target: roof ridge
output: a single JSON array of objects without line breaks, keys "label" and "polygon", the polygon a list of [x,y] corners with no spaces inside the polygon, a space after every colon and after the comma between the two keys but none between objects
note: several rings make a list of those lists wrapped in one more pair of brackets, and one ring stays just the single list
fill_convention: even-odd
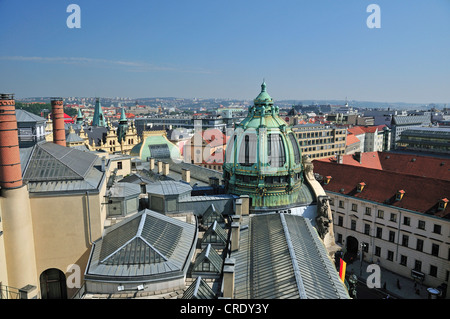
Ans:
[{"label": "roof ridge", "polygon": [[288,227],[283,213],[282,213],[280,214],[279,214],[281,221],[282,227],[285,237],[291,259],[291,262],[293,266],[293,270],[298,290],[300,298],[301,299],[307,299],[307,297],[306,293],[301,274],[297,260],[294,248],[293,248]]}]

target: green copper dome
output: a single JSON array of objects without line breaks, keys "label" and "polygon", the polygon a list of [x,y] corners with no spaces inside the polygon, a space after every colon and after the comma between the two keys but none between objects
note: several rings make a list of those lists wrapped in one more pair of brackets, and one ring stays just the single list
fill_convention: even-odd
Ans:
[{"label": "green copper dome", "polygon": [[266,83],[262,82],[261,91],[254,101],[254,105],[249,108],[247,117],[238,125],[227,146],[225,162],[223,166],[225,185],[228,193],[239,195],[249,195],[252,201],[251,205],[257,209],[284,207],[294,205],[310,204],[313,200],[310,190],[303,180],[301,153],[297,139],[288,124],[279,117],[279,108],[273,105],[273,101],[266,89]]}]

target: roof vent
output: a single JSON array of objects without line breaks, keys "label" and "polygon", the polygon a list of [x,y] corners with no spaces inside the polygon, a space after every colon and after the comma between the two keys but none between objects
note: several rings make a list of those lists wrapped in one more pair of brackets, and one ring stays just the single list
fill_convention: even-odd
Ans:
[{"label": "roof vent", "polygon": [[445,210],[446,207],[448,202],[450,201],[446,198],[442,198],[444,199],[439,200],[438,209],[440,211]]},{"label": "roof vent", "polygon": [[445,162],[441,162],[440,165],[441,166],[445,165]]},{"label": "roof vent", "polygon": [[396,195],[396,200],[399,201],[402,199],[405,193],[405,191],[403,190],[399,190]]},{"label": "roof vent", "polygon": [[341,188],[340,191],[342,193],[346,192],[345,191],[344,188]]},{"label": "roof vent", "polygon": [[416,160],[416,158],[414,158],[410,161],[415,162]]},{"label": "roof vent", "polygon": [[357,187],[357,191],[360,192],[363,190],[366,185],[364,182],[362,182],[358,184]]}]

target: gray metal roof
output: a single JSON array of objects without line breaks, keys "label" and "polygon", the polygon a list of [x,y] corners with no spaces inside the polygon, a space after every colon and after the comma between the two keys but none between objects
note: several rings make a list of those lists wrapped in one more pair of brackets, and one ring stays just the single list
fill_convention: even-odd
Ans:
[{"label": "gray metal roof", "polygon": [[215,298],[215,294],[213,290],[209,286],[202,278],[200,275],[186,290],[183,294],[182,299],[213,299]]},{"label": "gray metal roof", "polygon": [[30,193],[41,193],[56,192],[89,191],[98,192],[101,183],[104,178],[105,173],[101,171],[101,159],[93,153],[79,150],[74,148],[65,147],[49,142],[38,143],[29,148],[20,148],[20,154],[23,180],[27,182]]},{"label": "gray metal roof", "polygon": [[211,272],[219,274],[221,273],[223,264],[223,260],[221,256],[212,248],[211,244],[208,244],[206,248],[198,255],[194,263],[193,269],[193,273],[200,272],[205,272],[202,270],[202,266],[201,264],[206,261],[207,262],[214,267],[209,271]]},{"label": "gray metal roof", "polygon": [[162,280],[167,277],[172,278],[178,276],[184,276],[195,248],[195,242],[197,238],[197,228],[195,224],[190,224],[147,209],[106,229],[104,237],[94,243],[85,276],[86,280],[107,281],[127,281],[140,280],[145,281]]},{"label": "gray metal roof", "polygon": [[222,214],[216,210],[214,204],[211,204],[203,214],[202,217],[202,224],[207,226],[211,225],[214,221],[216,221],[220,224],[221,223],[225,223],[225,220]]},{"label": "gray metal roof", "polygon": [[192,187],[189,184],[175,181],[168,180],[166,181],[158,181],[154,183],[147,185],[147,193],[153,194],[166,195],[177,195],[192,191]]},{"label": "gray metal roof", "polygon": [[248,225],[248,227],[241,227],[240,234],[240,243],[239,250],[230,255],[236,260],[235,271],[235,298],[242,299],[284,299],[288,298],[301,299],[349,299],[347,291],[340,279],[332,261],[328,256],[326,249],[309,220],[300,216],[270,213],[254,215],[243,218],[242,225]]},{"label": "gray metal roof", "polygon": [[109,190],[109,196],[115,198],[126,198],[139,196],[141,192],[141,189],[139,184],[130,183],[122,182],[118,182],[113,185]]},{"label": "gray metal roof", "polygon": [[217,247],[222,248],[226,246],[228,238],[228,235],[225,229],[221,227],[222,226],[216,222],[218,221],[214,221],[212,225],[206,230],[201,240],[201,247],[203,248],[210,244],[214,247]]},{"label": "gray metal roof", "polygon": [[406,125],[423,124],[427,124],[431,123],[431,117],[428,115],[418,115],[414,116],[410,115],[409,116],[399,115],[393,115],[393,120],[396,125]]},{"label": "gray metal roof", "polygon": [[16,118],[18,123],[23,122],[44,122],[47,120],[44,118],[39,116],[22,109],[16,109]]}]

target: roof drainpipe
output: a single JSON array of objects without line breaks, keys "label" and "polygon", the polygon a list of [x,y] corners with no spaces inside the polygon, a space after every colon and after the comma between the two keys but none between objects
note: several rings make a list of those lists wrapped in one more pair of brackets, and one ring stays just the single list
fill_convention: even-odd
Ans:
[{"label": "roof drainpipe", "polygon": [[86,191],[87,206],[88,222],[89,241],[89,243],[91,246],[93,242],[92,240],[91,229],[91,225],[90,208],[89,191]]}]

